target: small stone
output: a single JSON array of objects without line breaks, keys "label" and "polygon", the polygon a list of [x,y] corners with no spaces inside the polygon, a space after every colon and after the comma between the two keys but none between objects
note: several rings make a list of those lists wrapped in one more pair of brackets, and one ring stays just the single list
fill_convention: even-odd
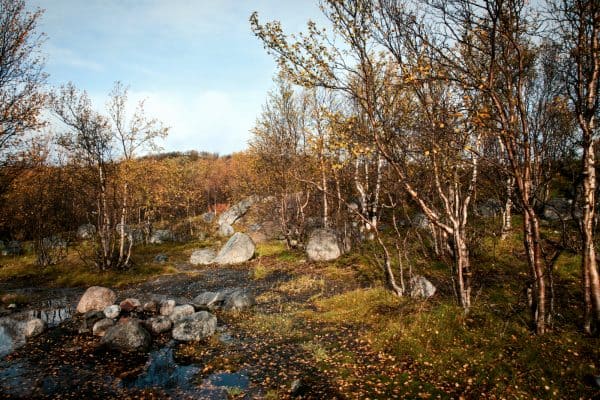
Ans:
[{"label": "small stone", "polygon": [[155,314],[158,310],[158,306],[156,302],[154,301],[150,301],[143,304],[143,311]]},{"label": "small stone", "polygon": [[106,318],[113,319],[117,318],[119,315],[121,311],[121,307],[118,305],[113,305],[106,307],[103,312]]},{"label": "small stone", "polygon": [[176,305],[176,304],[175,300],[170,299],[162,302],[161,303],[160,310],[160,314],[164,316],[169,316],[173,311]]},{"label": "small stone", "polygon": [[8,305],[7,308],[11,310],[13,310],[17,308],[17,304],[16,303],[12,303]]},{"label": "small stone", "polygon": [[93,326],[92,331],[93,335],[97,336],[102,337],[104,336],[107,330],[115,324],[113,319],[106,318],[96,322]]},{"label": "small stone", "polygon": [[24,323],[23,332],[25,337],[31,337],[36,336],[40,334],[45,330],[46,326],[45,322],[38,318],[34,318]]},{"label": "small stone", "polygon": [[141,303],[138,299],[134,298],[127,298],[120,303],[120,307],[122,311],[127,312],[131,312],[137,309],[141,308]]},{"label": "small stone", "polygon": [[158,263],[163,263],[167,261],[168,261],[169,257],[165,254],[161,253],[155,256],[154,261]]}]

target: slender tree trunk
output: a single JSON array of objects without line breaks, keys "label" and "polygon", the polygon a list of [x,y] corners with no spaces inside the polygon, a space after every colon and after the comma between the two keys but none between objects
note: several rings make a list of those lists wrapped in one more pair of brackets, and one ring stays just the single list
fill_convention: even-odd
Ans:
[{"label": "slender tree trunk", "polygon": [[327,190],[328,192],[327,183],[327,179],[325,165],[323,158],[321,155],[321,177],[322,181],[321,183],[322,187],[323,205],[323,224],[324,228],[329,228],[329,216],[328,203]]},{"label": "slender tree trunk", "polygon": [[594,244],[594,234],[593,230],[595,215],[595,203],[596,181],[595,161],[594,140],[587,140],[584,147],[583,160],[583,205],[582,228],[583,245],[582,254],[582,285],[584,305],[584,331],[591,335],[594,323],[596,324],[600,323],[600,282]]},{"label": "slender tree trunk", "polygon": [[538,219],[531,205],[527,204],[525,207],[524,217],[524,243],[533,280],[531,284],[531,298],[530,305],[532,320],[534,326],[537,334],[544,334],[546,330],[545,324],[546,320],[546,281],[545,272],[541,261],[540,232]]},{"label": "slender tree trunk", "polygon": [[121,212],[120,225],[119,255],[118,266],[127,265],[124,263],[126,255],[125,254],[126,231],[127,213],[128,201],[127,203],[128,195],[128,184],[126,181],[123,186],[123,204]]},{"label": "slender tree trunk", "polygon": [[502,213],[502,219],[501,240],[505,240],[512,228],[512,205],[513,207],[512,197],[514,184],[515,182],[514,177],[509,176],[506,181],[506,198],[504,206]]},{"label": "slender tree trunk", "polygon": [[471,305],[471,295],[470,264],[469,253],[465,237],[463,230],[455,226],[453,234],[453,243],[454,259],[457,281],[457,289],[460,305],[465,309],[463,310],[468,311]]}]

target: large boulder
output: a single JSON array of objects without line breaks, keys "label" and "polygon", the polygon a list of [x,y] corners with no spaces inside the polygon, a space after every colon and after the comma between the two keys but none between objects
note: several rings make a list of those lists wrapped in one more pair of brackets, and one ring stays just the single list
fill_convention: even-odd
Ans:
[{"label": "large boulder", "polygon": [[155,230],[150,237],[149,242],[152,244],[161,244],[167,242],[171,242],[175,240],[175,237],[172,231],[168,230],[164,229],[166,230]]},{"label": "large boulder", "polygon": [[141,325],[137,320],[128,320],[111,327],[107,329],[101,341],[101,343],[109,347],[125,353],[140,351],[146,351],[149,347],[151,343],[151,336]]},{"label": "large boulder", "polygon": [[424,277],[420,275],[416,275],[409,280],[410,296],[414,298],[419,298],[426,299],[434,295],[436,291],[436,287],[428,280]]},{"label": "large boulder", "polygon": [[174,325],[172,335],[174,339],[182,341],[195,341],[203,339],[210,336],[215,333],[217,322],[217,318],[212,314],[206,311],[200,311],[190,315],[186,316],[178,320]]},{"label": "large boulder", "polygon": [[189,262],[193,265],[207,265],[212,264],[217,254],[213,249],[206,248],[204,249],[195,250],[191,255]]},{"label": "large boulder", "polygon": [[316,229],[310,234],[306,248],[307,254],[310,260],[317,261],[328,261],[340,258],[341,252],[337,235],[334,231],[326,229]]},{"label": "large boulder", "polygon": [[67,241],[58,236],[53,235],[53,236],[46,237],[42,239],[42,246],[47,249],[67,249]]},{"label": "large boulder", "polygon": [[[549,199],[544,206],[542,218],[549,221],[571,220],[573,216],[572,214],[573,204],[573,200],[562,197],[554,197],[556,198]],[[575,206],[574,213],[576,218],[581,216],[581,208]]]},{"label": "large boulder", "polygon": [[103,311],[107,307],[111,305],[115,302],[117,296],[116,296],[115,292],[108,288],[97,286],[92,286],[85,291],[77,306],[77,312],[81,313],[85,313],[89,311]]},{"label": "large boulder", "polygon": [[78,238],[82,240],[87,240],[93,238],[96,232],[96,227],[92,224],[83,224],[78,227],[77,232],[77,238]]},{"label": "large boulder", "polygon": [[253,257],[255,250],[255,245],[251,238],[245,234],[240,232],[235,233],[221,249],[214,260],[215,263],[223,265],[230,264],[236,264],[245,262],[249,260]]},{"label": "large boulder", "polygon": [[219,216],[217,222],[219,226],[226,224],[232,225],[240,218],[245,215],[248,210],[256,201],[256,196],[249,196],[238,203],[231,207]]}]

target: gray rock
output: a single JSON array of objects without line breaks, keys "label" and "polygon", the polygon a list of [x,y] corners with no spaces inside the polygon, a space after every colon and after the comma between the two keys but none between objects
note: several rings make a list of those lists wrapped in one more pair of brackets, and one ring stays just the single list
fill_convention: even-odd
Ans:
[{"label": "gray rock", "polygon": [[226,310],[235,311],[240,311],[253,306],[256,304],[255,298],[251,294],[244,290],[235,290],[226,297],[223,308]]},{"label": "gray rock", "polygon": [[6,243],[2,251],[2,255],[5,256],[12,256],[21,255],[23,251],[22,244],[18,241],[14,240],[7,243]]},{"label": "gray rock", "polygon": [[109,318],[105,318],[98,321],[93,325],[92,331],[93,335],[101,337],[105,336],[106,332],[110,328],[115,324],[114,320]]},{"label": "gray rock", "polygon": [[201,217],[204,222],[209,224],[213,222],[215,218],[215,213],[211,211],[204,213],[201,216]]},{"label": "gray rock", "polygon": [[436,291],[436,287],[428,280],[424,277],[420,275],[416,275],[410,279],[409,284],[410,292],[410,296],[414,298],[421,298],[425,299],[430,297],[434,295]]},{"label": "gray rock", "polygon": [[420,229],[426,229],[430,227],[430,222],[426,215],[422,213],[418,213],[413,216],[412,221],[412,225]]},{"label": "gray rock", "polygon": [[216,256],[216,252],[212,249],[207,248],[203,249],[196,250],[191,254],[189,262],[193,265],[208,265],[212,263]]},{"label": "gray rock", "polygon": [[334,260],[340,257],[341,253],[337,235],[334,231],[326,229],[316,229],[310,234],[306,248],[307,254],[310,260],[317,261],[327,261]]},{"label": "gray rock", "polygon": [[151,318],[146,321],[146,325],[152,334],[158,335],[168,331],[171,329],[173,324],[170,318],[165,316],[159,316],[157,317]]},{"label": "gray rock", "polygon": [[256,201],[256,196],[249,196],[233,206],[219,216],[218,221],[219,226],[226,224],[233,225],[237,220],[243,216]]},{"label": "gray rock", "polygon": [[503,210],[503,206],[502,202],[496,199],[488,199],[478,204],[475,208],[477,214],[485,218],[491,218],[501,214]]},{"label": "gray rock", "polygon": [[11,318],[0,318],[0,359],[6,355],[9,354],[17,348],[25,344],[25,336],[24,336],[21,324],[17,321]]},{"label": "gray rock", "polygon": [[197,341],[212,335],[215,332],[217,323],[217,318],[212,314],[206,311],[200,311],[190,315],[188,315],[178,320],[174,325],[172,333],[173,338],[182,341]]},{"label": "gray rock", "polygon": [[165,254],[162,253],[158,254],[154,257],[154,261],[158,263],[163,263],[167,261],[168,261],[169,257]]},{"label": "gray rock", "polygon": [[234,228],[229,224],[225,223],[224,223],[220,225],[219,226],[217,233],[220,237],[228,237],[232,236],[235,232]]},{"label": "gray rock", "polygon": [[118,305],[110,305],[103,310],[103,312],[106,318],[110,319],[114,319],[118,317],[121,311],[121,307]]},{"label": "gray rock", "polygon": [[85,313],[89,311],[103,311],[107,307],[111,305],[115,302],[116,298],[115,292],[108,288],[97,286],[93,286],[88,288],[81,298],[77,306],[77,312],[81,313]]},{"label": "gray rock", "polygon": [[151,343],[151,336],[141,325],[137,320],[128,320],[122,323],[119,323],[109,328],[102,339],[101,343],[119,351],[124,352],[146,351],[149,347]]},{"label": "gray rock", "polygon": [[82,323],[79,329],[79,333],[86,333],[90,331],[95,323],[100,320],[105,318],[104,312],[102,311],[91,310],[84,314],[82,319]]},{"label": "gray rock", "polygon": [[23,333],[26,338],[36,336],[44,332],[46,325],[44,321],[39,318],[33,318],[23,323]]},{"label": "gray rock", "polygon": [[170,299],[166,300],[165,300],[160,303],[160,315],[167,316],[171,315],[176,305],[176,304],[175,300]]},{"label": "gray rock", "polygon": [[193,314],[194,314],[195,310],[193,306],[189,304],[185,304],[187,305],[182,305],[174,307],[173,311],[169,316],[170,319],[175,323],[179,320],[186,316]]},{"label": "gray rock", "polygon": [[77,238],[81,239],[82,240],[88,240],[92,238],[93,238],[96,233],[96,227],[92,224],[83,224],[78,227],[77,232]]},{"label": "gray rock", "polygon": [[203,310],[213,310],[218,309],[222,307],[226,299],[226,293],[222,292],[204,292],[195,297],[192,301],[191,304],[198,309]]},{"label": "gray rock", "polygon": [[58,236],[51,236],[42,239],[42,246],[47,249],[66,249],[67,247],[67,241]]},{"label": "gray rock", "polygon": [[[543,208],[542,218],[549,221],[570,220],[572,219],[572,201],[573,200],[561,197],[556,197],[547,201]],[[581,209],[577,206],[574,211],[576,217],[581,217]]]},{"label": "gray rock", "polygon": [[161,244],[167,242],[171,242],[175,240],[175,237],[172,231],[168,230],[155,230],[152,234],[149,240],[150,244]]},{"label": "gray rock", "polygon": [[249,260],[253,257],[255,250],[255,245],[250,237],[243,233],[236,232],[221,249],[214,260],[215,263],[223,265],[243,263]]}]

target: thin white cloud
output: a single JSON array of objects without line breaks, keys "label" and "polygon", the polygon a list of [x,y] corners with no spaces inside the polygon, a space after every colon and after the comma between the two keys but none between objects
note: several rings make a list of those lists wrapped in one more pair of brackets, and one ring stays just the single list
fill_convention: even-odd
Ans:
[{"label": "thin white cloud", "polygon": [[73,51],[69,49],[56,47],[57,46],[48,45],[45,49],[48,55],[48,63],[50,64],[67,66],[72,67],[89,70],[95,72],[99,72],[104,71],[104,66],[96,61],[88,59],[77,54]]}]

